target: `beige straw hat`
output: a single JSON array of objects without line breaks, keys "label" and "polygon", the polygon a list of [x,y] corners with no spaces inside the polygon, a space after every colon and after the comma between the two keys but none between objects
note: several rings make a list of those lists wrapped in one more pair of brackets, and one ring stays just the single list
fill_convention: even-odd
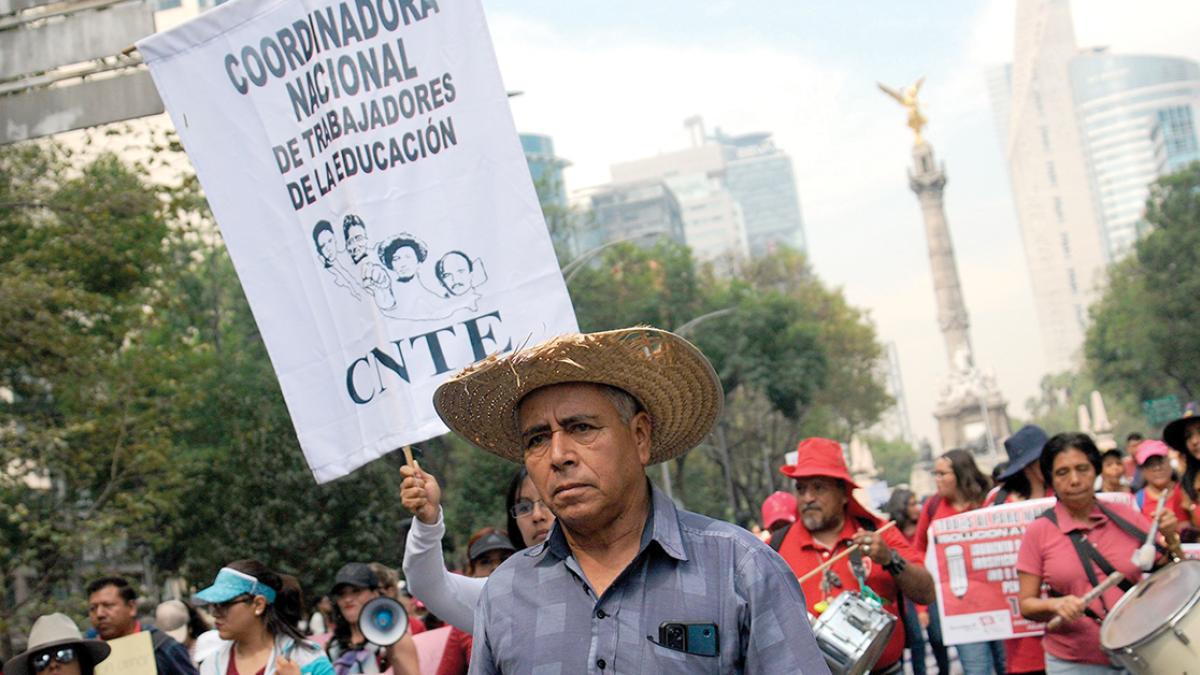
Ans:
[{"label": "beige straw hat", "polygon": [[41,652],[69,646],[77,648],[77,653],[86,651],[93,666],[105,660],[109,655],[111,648],[101,640],[84,639],[75,623],[68,616],[59,613],[40,616],[30,630],[27,649],[13,658],[3,665],[3,674],[8,675],[32,675],[35,671],[29,661],[30,657]]},{"label": "beige straw hat", "polygon": [[523,450],[517,423],[517,405],[526,395],[544,386],[574,382],[601,383],[621,389],[635,397],[650,416],[652,424],[650,464],[657,463],[679,456],[699,443],[709,433],[723,407],[722,387],[710,362],[694,345],[672,333],[646,326],[588,334],[569,334],[499,357],[493,356],[467,368],[440,386],[434,394],[434,405],[440,417],[453,430],[486,451],[517,463],[523,462]]}]

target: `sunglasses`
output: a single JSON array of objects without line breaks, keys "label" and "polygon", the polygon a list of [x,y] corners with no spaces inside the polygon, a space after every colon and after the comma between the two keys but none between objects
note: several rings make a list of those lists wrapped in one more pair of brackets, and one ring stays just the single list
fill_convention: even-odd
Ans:
[{"label": "sunglasses", "polygon": [[59,664],[68,664],[76,660],[76,653],[74,647],[64,647],[50,652],[45,652],[34,656],[31,660],[35,672],[42,672],[48,668],[52,659]]},{"label": "sunglasses", "polygon": [[223,616],[227,614],[231,607],[238,604],[253,602],[255,596],[243,595],[221,603],[214,603],[210,605],[210,612],[215,616]]}]

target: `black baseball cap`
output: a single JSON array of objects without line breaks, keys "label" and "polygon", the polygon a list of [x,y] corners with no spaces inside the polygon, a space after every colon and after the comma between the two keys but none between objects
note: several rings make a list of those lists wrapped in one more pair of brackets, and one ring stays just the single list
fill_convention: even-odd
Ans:
[{"label": "black baseball cap", "polygon": [[342,586],[352,586],[361,588],[374,589],[379,585],[378,578],[374,572],[367,563],[354,562],[345,564],[338,572],[330,595],[337,596]]},{"label": "black baseball cap", "polygon": [[470,547],[468,551],[468,555],[469,559],[474,560],[486,553],[496,550],[503,550],[511,552],[515,552],[515,548],[509,539],[505,535],[495,532],[491,532],[475,541]]}]

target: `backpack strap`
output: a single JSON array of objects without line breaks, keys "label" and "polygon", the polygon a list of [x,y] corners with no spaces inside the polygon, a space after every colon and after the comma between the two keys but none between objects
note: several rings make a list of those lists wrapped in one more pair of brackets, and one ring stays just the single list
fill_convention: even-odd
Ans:
[{"label": "backpack strap", "polygon": [[927,519],[927,520],[931,522],[941,502],[942,498],[940,494],[934,494],[928,499],[926,501],[923,508],[923,512]]},{"label": "backpack strap", "polygon": [[1146,495],[1146,491],[1144,487],[1143,489],[1137,491],[1134,497],[1135,498],[1135,502],[1139,510],[1145,509],[1144,508],[1145,499]]},{"label": "backpack strap", "polygon": [[794,523],[790,523],[772,533],[769,543],[770,547],[777,552],[779,552],[785,538],[790,529]]},{"label": "backpack strap", "polygon": [[993,497],[992,501],[992,505],[1001,505],[1006,503],[1009,492],[1004,487],[1000,487],[997,491]]}]

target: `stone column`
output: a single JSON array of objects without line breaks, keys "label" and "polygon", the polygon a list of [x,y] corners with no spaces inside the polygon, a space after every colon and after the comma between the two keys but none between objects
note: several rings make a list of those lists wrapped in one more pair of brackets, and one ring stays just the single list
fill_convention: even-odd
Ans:
[{"label": "stone column", "polygon": [[908,174],[910,187],[918,197],[923,214],[937,308],[938,322],[946,344],[948,362],[952,371],[966,368],[973,364],[973,355],[970,342],[968,317],[964,302],[951,238],[944,211],[943,192],[946,181],[944,168],[937,165],[931,145],[923,140],[912,147],[913,165]]}]

